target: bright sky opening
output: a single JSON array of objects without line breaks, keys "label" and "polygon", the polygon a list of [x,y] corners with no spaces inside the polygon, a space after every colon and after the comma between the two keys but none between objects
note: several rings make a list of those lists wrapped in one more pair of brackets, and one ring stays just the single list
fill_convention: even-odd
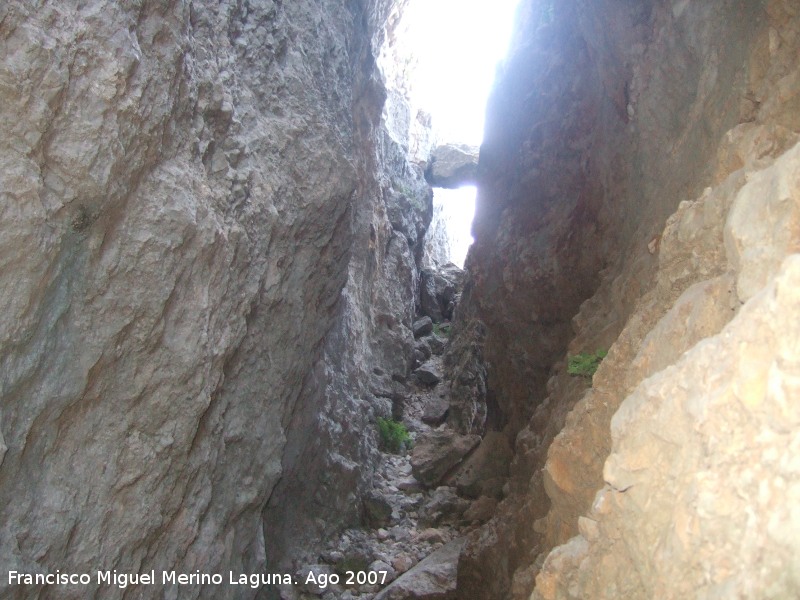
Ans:
[{"label": "bright sky opening", "polygon": [[432,116],[433,126],[439,141],[478,145],[482,142],[486,103],[495,77],[497,64],[505,57],[511,36],[514,13],[519,0],[411,0],[404,16],[417,60],[412,86],[415,98]]},{"label": "bright sky opening", "polygon": [[[511,37],[515,10],[520,0],[411,0],[404,17],[416,62],[411,84],[415,101],[431,115],[434,134],[439,143],[462,143],[479,146],[483,137],[486,104],[494,81],[498,64],[506,55]],[[471,186],[455,190],[434,190],[434,204],[442,206],[451,247],[451,261],[463,268],[468,248],[474,241],[470,232],[475,209],[476,188]]]}]

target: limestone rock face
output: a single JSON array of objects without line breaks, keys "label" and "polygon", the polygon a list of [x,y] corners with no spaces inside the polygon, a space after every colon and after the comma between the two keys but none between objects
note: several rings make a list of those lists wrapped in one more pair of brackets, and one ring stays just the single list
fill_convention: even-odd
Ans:
[{"label": "limestone rock face", "polygon": [[435,144],[435,136],[431,126],[431,116],[415,103],[419,101],[413,87],[413,71],[419,61],[418,48],[413,35],[414,17],[407,18],[408,9],[418,8],[408,0],[382,0],[382,3],[388,5],[389,13],[384,26],[386,42],[380,46],[377,63],[387,87],[387,100],[384,105],[382,118],[388,136],[404,148],[410,161],[416,165],[423,167],[427,164],[432,149]]},{"label": "limestone rock face", "polygon": [[[401,377],[407,375],[413,341],[411,326],[422,235],[430,218],[430,190],[402,144],[386,135],[381,116],[386,92],[373,56],[386,41],[386,24],[393,2],[213,2],[35,2],[12,0],[0,7],[0,211],[0,303],[0,565],[28,572],[91,572],[97,569],[257,573],[282,563],[331,529],[359,520],[357,496],[367,487],[376,441],[367,391],[373,367]],[[2,597],[34,597],[43,590],[7,587],[0,581]],[[252,597],[256,591],[215,587],[213,597]],[[203,586],[185,586],[180,598],[211,597]],[[115,590],[104,587],[95,597],[112,597]]]},{"label": "limestone rock face", "polygon": [[484,324],[477,320],[459,322],[453,331],[451,341],[445,353],[444,362],[450,384],[450,409],[447,422],[457,431],[464,433],[484,433],[487,423],[487,368],[484,360],[483,347],[486,333]]},{"label": "limestone rock face", "polygon": [[[650,598],[656,589],[672,598],[699,588],[704,598],[753,593],[758,596],[792,597],[798,590],[793,561],[796,523],[778,507],[792,501],[794,490],[789,486],[773,493],[763,493],[765,482],[787,478],[783,462],[772,463],[764,457],[773,452],[791,462],[796,426],[784,403],[791,393],[791,365],[797,363],[797,349],[786,344],[797,336],[788,320],[796,320],[800,288],[798,255],[790,252],[800,243],[800,144],[780,156],[770,167],[743,175],[739,170],[694,203],[684,203],[665,229],[662,248],[674,247],[704,226],[696,217],[702,214],[718,224],[707,231],[718,238],[748,240],[724,246],[728,274],[710,278],[688,286],[646,336],[628,369],[642,382],[618,405],[617,360],[600,366],[592,393],[579,402],[551,447],[546,468],[552,483],[548,493],[555,503],[547,519],[551,527],[564,497],[571,497],[589,516],[576,516],[580,536],[551,552],[537,581],[537,598],[577,598],[588,590],[617,590],[632,598]],[[609,427],[608,421],[579,426],[579,420],[597,412],[600,397],[618,411],[609,419],[613,445],[604,466],[595,458],[576,468],[573,448],[585,448],[591,431]],[[733,545],[743,564],[772,565],[763,569],[738,568],[735,574],[722,571],[710,582],[703,580],[701,564],[724,564]],[[584,477],[589,465],[600,472],[597,497],[575,501],[592,489],[574,493],[574,482]],[[631,555],[609,557],[609,538],[631,540]],[[743,254],[759,261],[760,288],[754,293],[747,265],[740,260]],[[661,548],[657,556],[645,558],[638,543]],[[747,514],[770,515],[772,525],[746,518]],[[745,224],[737,215],[750,211],[762,216]],[[562,569],[563,556],[574,555],[578,563]],[[634,316],[632,330],[643,314],[652,311],[652,303]],[[628,327],[617,342],[632,339]],[[629,577],[632,569],[648,576]],[[696,278],[710,275],[697,268]],[[642,497],[648,497],[648,508],[643,510]],[[777,526],[783,533],[777,537],[771,532]],[[711,264],[700,254],[698,263]],[[773,257],[783,255],[782,266]],[[682,273],[693,267],[683,263]],[[566,521],[563,509],[557,518]]]},{"label": "limestone rock face", "polygon": [[433,211],[431,223],[425,237],[425,244],[423,258],[423,267],[427,269],[434,270],[447,263],[451,262],[452,246],[443,204],[434,201]]},{"label": "limestone rock face", "polygon": [[[453,332],[480,321],[485,328],[486,392],[467,404],[467,424],[480,420],[516,439],[509,479],[493,520],[469,536],[459,563],[459,593],[465,597],[528,599],[543,564],[536,588],[539,598],[632,597],[683,597],[704,568],[717,572],[700,597],[725,597],[728,584],[735,594],[769,597],[768,575],[735,575],[726,569],[723,546],[731,556],[767,557],[771,572],[793,573],[792,546],[759,521],[739,520],[740,514],[758,514],[771,502],[793,504],[790,484],[761,498],[738,479],[748,469],[772,480],[757,458],[783,431],[782,447],[791,447],[792,425],[769,426],[728,406],[720,396],[738,380],[758,382],[764,373],[747,365],[745,348],[766,361],[770,384],[742,394],[766,406],[794,358],[779,358],[776,326],[792,311],[770,300],[749,312],[747,306],[772,288],[791,290],[794,279],[786,257],[798,251],[796,151],[798,139],[798,13],[793,3],[778,0],[765,3],[720,2],[713,5],[681,2],[523,4],[519,29],[489,108],[474,233],[476,241],[467,260],[467,282]],[[567,375],[566,357],[600,348],[609,350],[592,381]],[[791,576],[775,576],[775,597],[795,595]],[[717,368],[711,359],[723,338],[733,345]],[[736,515],[729,533],[713,530],[724,514]],[[719,498],[718,512],[696,507],[701,498]],[[637,409],[623,419],[614,413],[634,397]],[[778,530],[793,531],[792,517],[780,513]],[[773,464],[774,477],[788,481],[784,465]],[[743,454],[741,463],[725,462],[736,446]],[[704,365],[691,371],[689,355]],[[742,491],[736,502],[727,497],[733,489]],[[546,559],[552,547],[569,542]],[[748,324],[733,325],[747,313]]]},{"label": "limestone rock face", "polygon": [[434,269],[421,269],[420,274],[419,298],[421,314],[429,316],[435,322],[452,319],[458,297],[463,286],[464,271],[451,263]]},{"label": "limestone rock face", "polygon": [[[799,493],[791,463],[796,460],[798,417],[795,404],[788,399],[797,395],[797,315],[800,308],[800,254],[786,258],[776,278],[744,305],[735,319],[718,335],[696,346],[672,367],[650,378],[627,397],[612,420],[613,448],[604,468],[605,487],[599,492],[580,535],[550,554],[538,579],[537,598],[580,598],[590,588],[598,598],[618,597],[645,598],[658,594],[674,598],[690,592],[704,598],[721,598],[736,594],[763,597],[794,597],[800,590],[797,561],[800,526],[788,511]],[[718,570],[707,580],[703,565],[728,563],[733,547],[739,565],[730,571]],[[560,568],[563,555],[576,552],[576,562],[569,568]],[[611,538],[626,540],[626,544],[610,546]],[[718,437],[721,430],[727,431],[727,440]],[[643,549],[660,548],[656,555]],[[748,565],[760,565],[759,569],[743,568]]]}]

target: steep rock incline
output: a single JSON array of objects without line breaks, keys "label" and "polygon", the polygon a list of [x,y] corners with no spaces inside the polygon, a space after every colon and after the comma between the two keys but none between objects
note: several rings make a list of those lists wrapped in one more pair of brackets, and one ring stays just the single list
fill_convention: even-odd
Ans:
[{"label": "steep rock incline", "polygon": [[[586,512],[586,490],[574,485],[591,477],[601,486],[587,515],[577,518],[580,535],[550,553],[537,580],[535,599],[727,597],[788,598],[800,594],[800,523],[790,509],[798,499],[797,463],[800,458],[800,420],[796,401],[799,381],[800,249],[800,145],[796,145],[763,170],[754,170],[752,162],[693,203],[684,203],[665,228],[657,286],[638,309],[594,377],[594,389],[576,406],[550,450],[545,476],[554,506],[547,519],[564,518],[564,497]],[[631,361],[629,351],[637,330],[665,305],[670,307],[644,337]],[[603,468],[603,453],[585,456],[590,443],[600,440],[607,447],[609,420],[613,446]],[[677,283],[686,290],[672,303],[666,302],[665,286]],[[618,385],[627,366],[627,381],[642,380],[629,395]],[[705,269],[712,264],[720,275]],[[680,263],[671,259],[683,253]]]},{"label": "steep rock incline", "polygon": [[[381,117],[386,92],[375,62],[393,2],[274,1],[252,2],[33,2],[13,0],[0,6],[0,189],[2,193],[0,296],[4,309],[0,334],[0,565],[28,572],[86,572],[112,568],[129,573],[150,570],[254,573],[283,563],[332,529],[360,521],[359,494],[369,487],[376,440],[370,421],[377,399],[368,392],[407,376],[413,342],[410,328],[422,235],[430,219],[430,193],[419,168],[407,164],[404,142],[384,135]],[[183,586],[179,597],[250,597],[255,590]],[[57,589],[9,588],[0,581],[2,597],[58,597]],[[82,597],[114,597],[118,590],[83,588]],[[370,380],[374,368],[386,377]]]},{"label": "steep rock incline", "polygon": [[[488,365],[485,408],[471,411],[482,418],[470,426],[502,429],[517,445],[510,479],[495,519],[468,540],[459,563],[459,592],[467,598],[528,598],[548,550],[578,533],[578,517],[589,510],[595,492],[603,486],[602,465],[611,448],[609,421],[621,402],[642,379],[670,365],[699,340],[716,334],[734,315],[742,297],[730,292],[740,267],[726,256],[722,239],[729,207],[747,177],[795,144],[798,129],[797,12],[791,2],[641,3],[525,1],[511,55],[490,104],[475,227],[476,243],[467,261],[468,281],[454,333],[486,325],[482,353]],[[564,359],[568,347],[570,354],[611,348],[588,395],[584,379],[568,376]],[[569,582],[555,584],[562,569],[580,562],[573,548],[551,565],[547,588],[568,595]],[[777,226],[744,242],[749,255],[765,239],[784,239]],[[682,200],[696,198],[711,183],[710,200],[684,209],[663,226]],[[775,268],[793,245],[791,236],[769,259]],[[573,597],[593,597],[589,583]],[[628,569],[641,565],[632,557]]]},{"label": "steep rock incline", "polygon": [[[535,524],[537,529],[562,542],[574,533],[578,516],[588,511],[596,490],[603,486],[603,463],[612,447],[608,424],[622,401],[642,380],[672,364],[698,342],[719,332],[740,306],[762,288],[776,272],[785,255],[798,249],[797,218],[798,187],[795,149],[778,158],[800,139],[800,107],[797,103],[800,77],[796,59],[800,21],[788,3],[772,2],[764,15],[766,24],[755,41],[747,66],[748,84],[742,104],[742,123],[725,133],[709,163],[713,168],[710,187],[694,202],[682,202],[677,212],[668,219],[665,230],[651,241],[647,250],[659,258],[653,285],[643,294],[594,380],[593,386],[569,416],[565,427],[549,449],[543,480],[552,505],[546,519]],[[635,261],[630,261],[615,279],[608,278],[575,319],[578,335],[569,348],[573,354],[597,342],[597,336],[607,325],[608,306],[613,305],[637,269]],[[675,378],[699,396],[716,394],[706,377]],[[699,540],[690,540],[685,555],[666,553],[662,559],[689,566],[688,555],[699,554]],[[742,423],[726,422],[727,417],[716,421],[708,431],[727,432],[738,429]],[[681,430],[676,422],[661,420],[655,427],[666,431]],[[783,551],[773,544],[758,542],[762,551],[779,555]],[[758,318],[742,328],[754,333],[765,326]],[[655,506],[644,518],[654,521],[664,517]],[[756,506],[754,496],[743,494],[743,506]],[[693,477],[691,465],[680,475],[672,473],[674,477]],[[721,486],[731,487],[734,481],[722,476]],[[654,586],[664,590],[671,582],[664,580]],[[639,589],[636,597],[650,597],[650,592]],[[651,443],[642,437],[636,437],[645,446]],[[755,551],[744,544],[745,553]]]}]

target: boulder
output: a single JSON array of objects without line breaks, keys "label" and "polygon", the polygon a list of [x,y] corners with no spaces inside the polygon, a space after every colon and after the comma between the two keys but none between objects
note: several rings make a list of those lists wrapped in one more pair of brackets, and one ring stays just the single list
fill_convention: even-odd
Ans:
[{"label": "boulder", "polygon": [[423,491],[423,487],[419,481],[412,477],[407,477],[400,480],[396,482],[396,487],[401,491],[408,494],[415,494]]},{"label": "boulder", "polygon": [[377,595],[374,600],[456,600],[456,582],[458,558],[464,543],[464,538],[459,538],[445,545],[402,575]]},{"label": "boulder", "polygon": [[442,378],[442,374],[438,366],[436,366],[431,360],[414,370],[414,374],[419,382],[425,385],[433,386],[439,383]]},{"label": "boulder", "polygon": [[514,455],[508,439],[504,434],[494,431],[489,431],[485,436],[478,447],[459,468],[453,481],[458,490],[459,494],[472,498],[477,498],[482,495],[494,497],[499,497],[502,492],[502,488],[509,471],[509,466]]},{"label": "boulder", "polygon": [[478,147],[461,144],[444,144],[433,150],[425,176],[429,183],[434,187],[453,189],[468,185],[473,185],[477,183],[479,149]]},{"label": "boulder", "polygon": [[442,486],[432,492],[428,499],[419,511],[419,523],[421,527],[433,528],[445,525],[456,525],[463,522],[465,513],[470,507],[470,501],[458,496],[454,487]]},{"label": "boulder", "polygon": [[449,409],[449,400],[441,397],[431,398],[432,399],[425,405],[421,419],[425,423],[433,427],[437,427],[445,422]]},{"label": "boulder", "polygon": [[396,572],[397,573],[401,574],[406,572],[414,565],[415,561],[412,557],[405,553],[399,555],[392,560],[392,565]]},{"label": "boulder", "polygon": [[367,572],[382,573],[386,573],[386,581],[393,581],[396,577],[396,573],[392,566],[386,562],[382,560],[375,560],[367,567]]},{"label": "boulder", "polygon": [[413,334],[415,339],[422,337],[429,334],[433,331],[433,323],[432,319],[428,316],[424,316],[418,320],[413,323],[412,328]]},{"label": "boulder", "polygon": [[366,519],[370,526],[376,529],[388,525],[391,520],[392,510],[392,506],[386,496],[376,491],[371,491],[363,497],[363,502]]},{"label": "boulder", "polygon": [[434,487],[471,451],[480,443],[480,436],[474,434],[466,435],[461,435],[451,431],[433,431],[418,437],[411,455],[412,473],[417,480],[429,487]]},{"label": "boulder", "polygon": [[412,356],[412,368],[415,368],[425,362],[426,358],[424,354],[420,350],[414,349]]},{"label": "boulder", "polygon": [[432,350],[429,344],[427,339],[423,339],[416,342],[414,346],[414,350],[420,352],[424,356],[424,360],[428,360],[432,354]]},{"label": "boulder", "polygon": [[432,354],[439,356],[443,354],[445,350],[446,346],[446,340],[439,336],[435,334],[435,333],[427,338],[428,344],[431,350]]},{"label": "boulder", "polygon": [[448,530],[444,529],[430,527],[418,532],[414,539],[417,542],[425,542],[435,544],[446,544],[449,540]]},{"label": "boulder", "polygon": [[494,516],[498,503],[496,498],[488,496],[482,496],[477,500],[465,511],[463,516],[465,521],[473,524],[478,523],[485,523]]},{"label": "boulder", "polygon": [[432,349],[425,339],[417,341],[414,346],[413,353],[413,357],[414,363],[412,369],[422,364],[430,358],[432,354]]}]

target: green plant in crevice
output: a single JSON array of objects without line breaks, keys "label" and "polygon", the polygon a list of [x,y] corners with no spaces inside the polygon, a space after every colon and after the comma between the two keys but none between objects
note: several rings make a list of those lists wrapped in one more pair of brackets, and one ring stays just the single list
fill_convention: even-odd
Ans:
[{"label": "green plant in crevice", "polygon": [[410,446],[412,441],[409,432],[403,424],[394,420],[381,417],[378,417],[377,421],[380,439],[381,447],[386,450],[393,453],[399,453]]},{"label": "green plant in crevice", "polygon": [[449,337],[451,330],[451,326],[448,324],[446,325],[438,323],[434,323],[433,328],[433,333],[439,336]]},{"label": "green plant in crevice", "polygon": [[600,363],[607,354],[607,350],[599,349],[594,353],[581,353],[569,357],[568,360],[567,370],[570,375],[591,378],[596,371]]}]

